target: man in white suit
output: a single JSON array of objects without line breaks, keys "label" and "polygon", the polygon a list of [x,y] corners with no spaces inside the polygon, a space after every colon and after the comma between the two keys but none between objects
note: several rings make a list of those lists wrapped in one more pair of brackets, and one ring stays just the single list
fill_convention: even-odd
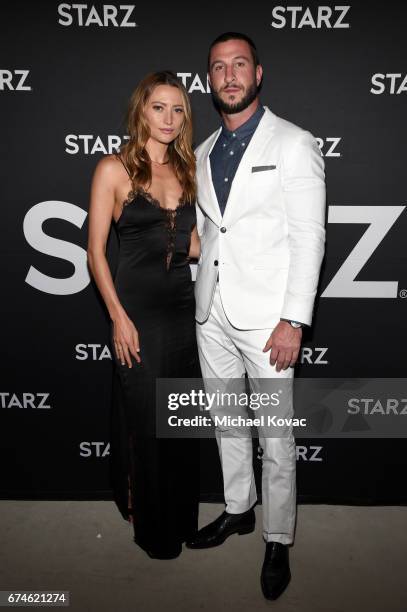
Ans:
[{"label": "man in white suit", "polygon": [[[263,74],[254,42],[244,34],[229,32],[218,37],[211,45],[208,58],[208,76],[214,101],[222,117],[222,126],[197,148],[198,218],[201,252],[196,279],[197,333],[201,367],[204,379],[241,379],[246,374],[252,384],[261,379],[292,380],[294,366],[300,350],[303,326],[311,324],[313,308],[325,243],[325,197],[324,164],[317,142],[311,133],[277,116],[259,102],[258,91]],[[262,593],[268,599],[275,599],[284,591],[291,578],[287,546],[293,543],[296,512],[296,450],[292,427],[287,427],[282,435],[274,437],[259,433],[259,440],[262,450],[262,482],[263,534],[266,550],[261,576]],[[221,544],[233,533],[248,533],[254,530],[255,518],[253,507],[257,501],[252,462],[252,442],[243,428],[218,426],[216,432],[224,482],[225,510],[217,519],[199,531],[186,543],[189,548],[205,548]],[[285,398],[285,416],[292,416],[292,395]]]}]

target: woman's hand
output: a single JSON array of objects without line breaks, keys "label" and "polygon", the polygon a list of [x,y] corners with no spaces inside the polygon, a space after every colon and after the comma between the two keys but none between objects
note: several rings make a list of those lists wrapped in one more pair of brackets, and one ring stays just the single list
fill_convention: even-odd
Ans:
[{"label": "woman's hand", "polygon": [[132,366],[131,354],[136,359],[137,363],[141,363],[141,359],[139,354],[140,348],[138,331],[129,317],[124,313],[113,320],[113,340],[116,353],[118,359],[124,366],[126,361],[129,368],[133,367]]}]

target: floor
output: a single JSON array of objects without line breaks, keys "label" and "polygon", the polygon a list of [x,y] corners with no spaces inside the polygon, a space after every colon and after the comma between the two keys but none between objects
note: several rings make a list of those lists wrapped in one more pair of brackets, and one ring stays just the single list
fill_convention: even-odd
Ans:
[{"label": "floor", "polygon": [[[261,535],[261,506],[256,507],[257,524],[255,533],[243,536],[233,535],[221,546],[213,549],[197,551],[185,549],[178,559],[168,561],[152,560],[132,541],[132,528],[123,520],[112,501],[73,502],[23,501],[0,501],[1,514],[0,545],[0,590],[70,590],[70,611],[86,612],[169,611],[229,610],[234,612],[264,610],[310,612],[407,612],[407,507],[361,507],[318,505],[299,505],[295,545],[290,550],[291,584],[276,602],[266,601],[262,596],[259,579],[265,548]],[[200,526],[214,519],[224,508],[218,504],[201,504]]]}]

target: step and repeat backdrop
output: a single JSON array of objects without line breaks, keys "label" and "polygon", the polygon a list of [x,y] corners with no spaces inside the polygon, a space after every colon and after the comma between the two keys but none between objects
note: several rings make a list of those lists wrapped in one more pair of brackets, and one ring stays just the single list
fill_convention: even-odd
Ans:
[{"label": "step and repeat backdrop", "polygon": [[[407,47],[405,32],[407,7],[403,2],[337,4],[310,2],[298,4],[193,2],[124,4],[36,2],[3,3],[0,10],[1,206],[1,319],[2,357],[0,393],[1,498],[112,499],[109,481],[109,428],[111,404],[112,362],[107,312],[88,271],[86,257],[90,182],[97,160],[114,150],[126,137],[125,114],[130,94],[144,74],[158,69],[172,69],[189,91],[194,114],[195,146],[219,126],[220,119],[212,104],[206,77],[207,46],[218,35],[227,30],[243,31],[256,41],[264,71],[261,102],[280,116],[310,130],[317,139],[326,165],[327,194],[327,246],[312,329],[306,332],[296,377],[346,380],[387,379],[371,393],[356,383],[351,411],[362,419],[371,409],[394,420],[393,434],[352,436],[328,435],[297,439],[298,493],[300,502],[380,504],[406,502],[407,445],[402,432],[407,415],[406,400],[392,392],[391,380],[406,377],[407,303],[407,215],[406,153]],[[202,501],[222,500],[222,483],[216,441],[202,439],[201,488]],[[117,260],[118,238],[113,225],[106,251],[113,274]],[[258,478],[261,470],[261,454],[253,453]],[[319,410],[329,410],[329,400]]]}]

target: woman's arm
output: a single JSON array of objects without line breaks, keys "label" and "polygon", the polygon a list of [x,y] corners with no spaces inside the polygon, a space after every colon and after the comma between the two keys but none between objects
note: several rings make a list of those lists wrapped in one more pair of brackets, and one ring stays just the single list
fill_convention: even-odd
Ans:
[{"label": "woman's arm", "polygon": [[194,228],[191,233],[191,240],[189,253],[189,257],[195,259],[199,259],[200,255],[200,240],[197,229],[197,227],[195,224]]},{"label": "woman's arm", "polygon": [[111,274],[105,254],[107,240],[112,220],[115,201],[114,185],[115,181],[115,162],[106,156],[100,160],[96,167],[92,181],[88,222],[88,245],[87,250],[88,264],[100,292],[103,298],[112,320],[123,314],[123,310],[115,290]]},{"label": "woman's arm", "polygon": [[[133,355],[140,362],[138,336],[137,331],[120,302],[116,292],[108,263],[105,255],[107,240],[112,220],[115,203],[115,187],[117,180],[117,161],[107,155],[99,161],[95,170],[92,182],[89,213],[88,247],[87,246],[88,265],[109,313],[110,317],[114,324],[114,339],[118,357],[123,364],[123,354],[130,368],[131,361],[129,350]],[[124,351],[120,355],[120,349]]]}]

